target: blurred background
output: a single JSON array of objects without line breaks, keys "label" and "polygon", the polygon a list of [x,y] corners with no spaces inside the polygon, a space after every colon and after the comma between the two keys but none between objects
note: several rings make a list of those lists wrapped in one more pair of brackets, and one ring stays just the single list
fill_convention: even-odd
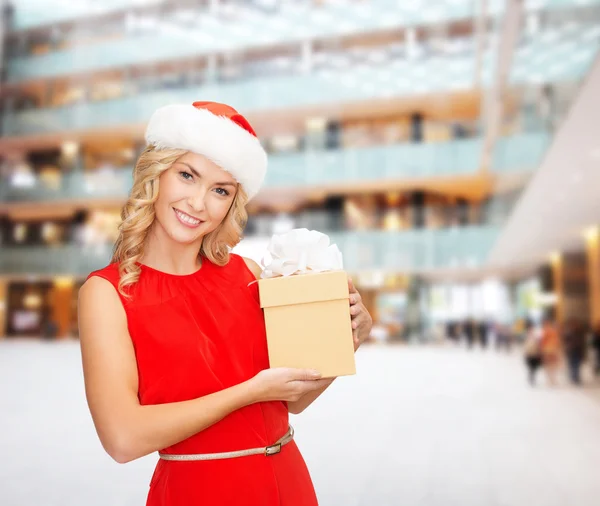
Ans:
[{"label": "blurred background", "polygon": [[[2,0],[0,51],[0,442],[16,455],[34,451],[30,433],[44,434],[64,450],[64,437],[80,434],[67,473],[81,469],[82,447],[88,465],[104,471],[78,496],[61,485],[50,447],[37,465],[48,484],[47,504],[142,504],[146,478],[104,460],[84,402],[77,339],[77,294],[86,274],[108,264],[136,158],[144,147],[143,130],[152,112],[161,105],[207,100],[230,103],[251,121],[270,157],[266,184],[249,206],[250,220],[237,251],[260,262],[271,234],[301,227],[323,231],[336,243],[375,323],[371,339],[358,354],[359,376],[342,380],[297,422],[306,429],[305,454],[323,504],[599,504],[600,487],[591,473],[600,460],[600,396],[595,376],[600,360],[600,139],[596,118],[600,117],[600,0],[111,0]],[[559,365],[538,380],[543,393],[528,388],[523,354],[529,354],[528,336],[544,347],[560,341]],[[366,441],[356,452],[339,459],[336,438],[320,432],[326,416],[355,418],[358,397],[367,431],[348,426],[344,435]],[[8,504],[36,504],[24,465],[9,468],[0,463],[0,477],[10,483]],[[384,436],[398,425],[380,426],[384,418],[404,427],[397,452],[371,455],[366,434]],[[106,475],[121,494],[107,497]],[[147,472],[156,460],[127,467]],[[466,451],[463,474],[453,464]],[[348,463],[373,462],[369,472]],[[56,421],[40,427],[40,416]],[[332,468],[321,461],[347,462]]]}]

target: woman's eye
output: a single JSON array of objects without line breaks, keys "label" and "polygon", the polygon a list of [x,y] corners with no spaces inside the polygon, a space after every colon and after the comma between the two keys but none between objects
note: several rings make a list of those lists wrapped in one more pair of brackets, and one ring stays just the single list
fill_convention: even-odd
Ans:
[{"label": "woman's eye", "polygon": [[180,176],[187,180],[192,180],[193,178],[193,176],[189,173],[185,171],[184,171],[179,172]]},{"label": "woman's eye", "polygon": [[220,195],[227,196],[229,195],[229,191],[223,188],[217,188],[216,190]]}]

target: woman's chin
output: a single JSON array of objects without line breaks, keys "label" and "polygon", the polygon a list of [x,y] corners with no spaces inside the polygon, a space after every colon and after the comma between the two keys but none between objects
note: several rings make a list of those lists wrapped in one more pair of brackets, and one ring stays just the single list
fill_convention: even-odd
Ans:
[{"label": "woman's chin", "polygon": [[169,234],[172,239],[177,243],[186,245],[201,241],[203,234],[198,233],[198,231],[193,232],[177,230],[172,230],[170,234]]}]

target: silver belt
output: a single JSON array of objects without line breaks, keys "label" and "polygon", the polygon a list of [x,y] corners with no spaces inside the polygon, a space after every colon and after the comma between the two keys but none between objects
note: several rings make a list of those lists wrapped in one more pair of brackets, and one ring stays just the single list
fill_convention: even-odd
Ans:
[{"label": "silver belt", "polygon": [[293,440],[294,432],[293,428],[290,424],[287,433],[274,444],[266,447],[218,453],[198,454],[184,454],[178,455],[172,454],[158,453],[161,459],[173,461],[186,461],[209,460],[235,458],[239,457],[262,454],[268,456],[274,455],[280,453],[283,446]]}]

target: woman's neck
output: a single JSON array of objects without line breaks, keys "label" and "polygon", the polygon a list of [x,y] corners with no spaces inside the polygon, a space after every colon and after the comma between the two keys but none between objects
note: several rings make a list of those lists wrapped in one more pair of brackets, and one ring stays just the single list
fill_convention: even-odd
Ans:
[{"label": "woman's neck", "polygon": [[179,275],[186,275],[196,272],[201,266],[201,259],[199,254],[201,243],[181,244],[174,241],[163,232],[165,231],[159,231],[157,227],[153,227],[149,232],[143,247],[144,251],[142,256],[141,263],[158,270],[169,273]]}]

